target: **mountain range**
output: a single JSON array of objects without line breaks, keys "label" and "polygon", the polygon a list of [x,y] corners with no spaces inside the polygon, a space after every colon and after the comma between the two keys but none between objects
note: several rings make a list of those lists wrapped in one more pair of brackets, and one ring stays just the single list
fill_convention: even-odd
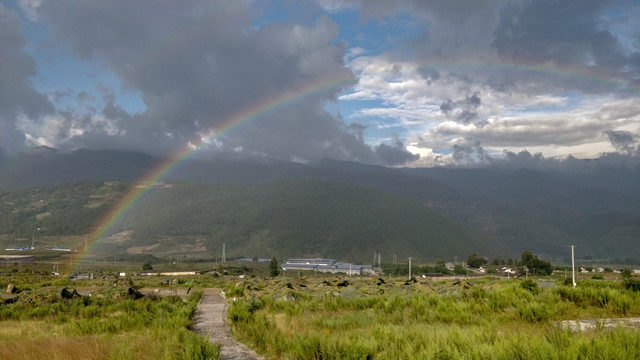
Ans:
[{"label": "mountain range", "polygon": [[[316,235],[313,241],[316,245],[303,245],[301,249],[315,248],[307,256],[328,256],[334,253],[327,249],[341,249],[353,256],[348,249],[367,247],[378,251],[399,241],[385,242],[384,237],[392,237],[394,226],[398,234],[408,230],[401,226],[414,227],[413,233],[429,232],[415,224],[426,219],[439,219],[463,230],[468,248],[488,257],[506,256],[528,250],[550,259],[567,259],[567,245],[575,245],[578,257],[602,259],[640,258],[640,168],[591,166],[585,171],[491,168],[395,168],[332,160],[309,164],[282,161],[266,158],[238,158],[230,155],[214,158],[186,160],[174,167],[163,181],[176,183],[175,188],[165,192],[174,202],[181,197],[172,192],[179,188],[193,190],[183,195],[185,200],[200,193],[216,193],[215,186],[240,186],[241,191],[226,189],[239,196],[227,204],[227,210],[243,221],[243,227],[252,231],[275,234],[272,239],[282,238],[287,231],[294,234],[296,225],[310,219]],[[137,181],[144,178],[165,161],[145,154],[81,149],[70,153],[62,153],[50,148],[39,148],[13,157],[0,157],[0,189],[11,190],[89,180]],[[342,236],[319,231],[314,227],[331,225],[340,230],[340,221],[354,212],[362,213],[362,224],[383,223],[385,218],[394,219],[375,241],[339,247],[355,238],[346,231]],[[425,249],[435,245],[416,235],[412,240],[402,240],[407,252],[417,251],[428,257]],[[150,217],[141,213],[125,226],[133,228],[149,222]],[[295,248],[295,235],[285,242],[268,245],[265,237],[265,248],[286,244],[287,249]],[[445,257],[451,249],[461,245],[452,242],[451,246],[435,252],[436,256]],[[291,204],[278,208],[274,199],[282,199],[286,193]],[[322,199],[331,204],[324,213],[317,210]],[[244,197],[257,200],[262,192],[273,197],[250,203]],[[366,204],[366,198],[377,199],[377,208]],[[261,240],[257,237],[248,242],[256,249]],[[422,214],[403,223],[397,213],[408,219],[415,214]],[[152,196],[144,201],[161,201],[162,196]],[[175,211],[188,212],[188,207],[181,206]],[[240,211],[243,203],[252,206]],[[163,235],[145,233],[144,237]],[[297,257],[306,255],[293,251]],[[243,212],[253,216],[242,217]],[[362,209],[375,209],[369,213]]]}]

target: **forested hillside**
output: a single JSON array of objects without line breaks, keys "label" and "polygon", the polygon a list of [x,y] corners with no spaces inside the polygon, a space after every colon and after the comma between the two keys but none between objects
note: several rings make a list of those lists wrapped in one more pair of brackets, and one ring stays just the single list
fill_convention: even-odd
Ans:
[{"label": "forested hillside", "polygon": [[375,252],[383,253],[389,258],[396,253],[398,257],[417,256],[425,260],[465,255],[474,251],[484,254],[512,254],[511,250],[493,243],[486,237],[413,201],[368,188],[336,183],[300,180],[296,181],[282,181],[246,186],[231,185],[178,183],[169,188],[160,189],[140,203],[114,231],[133,230],[133,241],[151,245],[162,236],[175,236],[196,235],[204,237],[208,248],[220,249],[224,241],[228,249],[242,249],[241,253],[247,256],[316,256],[369,261]]},{"label": "forested hillside", "polygon": [[53,235],[74,235],[87,233],[99,220],[129,189],[130,185],[126,183],[113,181],[101,181],[97,180],[63,184],[54,186],[31,188],[9,191],[0,191],[0,234],[8,234],[14,237],[25,237]]},{"label": "forested hillside", "polygon": [[[353,261],[370,262],[375,251],[389,259],[394,254],[401,258],[412,256],[426,261],[441,258],[465,257],[468,253],[475,252],[489,256],[510,256],[516,254],[507,247],[498,245],[489,238],[416,202],[369,188],[330,182],[298,180],[249,185],[200,184],[178,182],[149,191],[108,233],[126,232],[131,235],[116,247],[96,247],[97,251],[124,251],[137,246],[169,252],[180,252],[183,246],[180,242],[197,239],[203,243],[207,255],[218,254],[224,242],[230,256],[286,257],[303,256],[333,257]],[[122,197],[133,184],[120,182],[87,181],[56,186],[4,192],[0,197],[1,224],[0,233],[18,237],[54,235],[76,235],[90,232],[110,208]]]}]

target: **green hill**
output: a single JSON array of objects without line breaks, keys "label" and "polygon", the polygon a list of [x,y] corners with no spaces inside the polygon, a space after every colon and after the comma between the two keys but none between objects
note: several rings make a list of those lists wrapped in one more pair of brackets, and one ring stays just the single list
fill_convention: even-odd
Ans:
[{"label": "green hill", "polygon": [[97,180],[62,184],[54,186],[29,188],[20,190],[4,191],[0,190],[0,234],[5,234],[15,238],[28,238],[42,236],[75,235],[87,233],[130,188],[130,184],[116,181],[97,181]]},{"label": "green hill", "polygon": [[488,238],[415,202],[372,189],[345,184],[313,181],[279,181],[259,185],[239,186],[212,184],[206,185],[182,183],[158,191],[141,202],[114,231],[133,230],[133,241],[150,245],[163,236],[203,236],[208,250],[221,249],[224,242],[229,254],[264,257],[274,256],[283,257],[311,256],[332,257],[354,261],[369,261],[376,251],[390,259],[394,253],[400,258],[412,256],[425,260],[440,258],[464,257],[472,252],[490,255],[512,255],[509,250],[491,243]]},{"label": "green hill", "polygon": [[[370,262],[375,251],[388,260],[395,254],[399,260],[411,256],[422,261],[441,259],[465,258],[471,251],[488,256],[516,256],[511,250],[492,242],[489,238],[414,201],[366,187],[330,182],[295,180],[249,185],[200,184],[178,182],[166,187],[155,189],[146,195],[110,230],[111,235],[127,231],[130,236],[102,239],[94,250],[103,253],[122,253],[138,247],[138,253],[150,253],[162,256],[185,253],[195,257],[201,251],[200,257],[221,256],[222,243],[226,244],[227,256],[270,257],[330,257],[351,261]],[[132,184],[123,182],[88,181],[50,187],[23,189],[0,194],[0,234],[10,234],[4,238],[29,237],[39,227],[38,236],[85,234],[91,230]]]}]

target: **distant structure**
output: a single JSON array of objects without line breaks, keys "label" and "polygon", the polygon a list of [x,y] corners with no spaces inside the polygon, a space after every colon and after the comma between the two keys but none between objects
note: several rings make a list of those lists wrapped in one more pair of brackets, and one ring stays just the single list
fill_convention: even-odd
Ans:
[{"label": "distant structure", "polygon": [[148,271],[143,271],[139,274],[141,275],[148,276],[180,276],[193,275],[197,275],[200,273],[196,270],[168,270],[164,271],[160,270],[146,270]]},{"label": "distant structure", "polygon": [[20,264],[33,263],[35,259],[33,255],[0,255],[0,264],[13,264],[18,263]]},{"label": "distant structure", "polygon": [[7,251],[20,251],[33,250],[33,247],[23,246],[22,247],[18,247],[8,248],[4,249]]},{"label": "distant structure", "polygon": [[289,270],[309,270],[327,273],[344,273],[350,275],[362,275],[366,274],[375,275],[376,273],[372,266],[364,265],[356,265],[347,263],[339,262],[333,259],[289,259],[286,263],[282,263],[281,267],[284,271]]}]

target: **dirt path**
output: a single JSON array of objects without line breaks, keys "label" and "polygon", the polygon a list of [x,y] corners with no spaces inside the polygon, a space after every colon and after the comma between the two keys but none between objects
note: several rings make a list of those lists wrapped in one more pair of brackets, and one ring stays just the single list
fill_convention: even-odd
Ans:
[{"label": "dirt path", "polygon": [[199,301],[197,312],[194,318],[194,328],[195,332],[209,337],[211,342],[221,344],[221,359],[226,360],[260,360],[264,359],[243,344],[236,341],[230,333],[227,321],[227,304],[221,294],[219,289],[204,289],[204,297]]}]

